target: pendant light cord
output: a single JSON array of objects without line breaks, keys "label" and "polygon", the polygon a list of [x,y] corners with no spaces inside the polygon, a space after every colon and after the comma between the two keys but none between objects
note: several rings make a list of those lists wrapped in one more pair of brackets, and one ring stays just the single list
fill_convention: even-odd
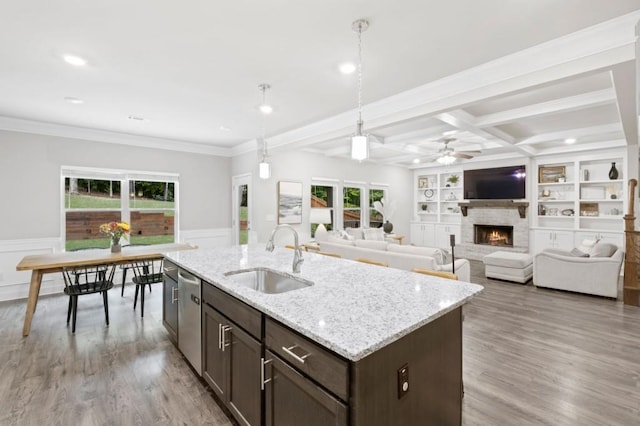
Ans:
[{"label": "pendant light cord", "polygon": [[[361,123],[362,121],[362,25],[360,22],[358,30],[358,122]],[[361,126],[359,123],[359,131]]]}]

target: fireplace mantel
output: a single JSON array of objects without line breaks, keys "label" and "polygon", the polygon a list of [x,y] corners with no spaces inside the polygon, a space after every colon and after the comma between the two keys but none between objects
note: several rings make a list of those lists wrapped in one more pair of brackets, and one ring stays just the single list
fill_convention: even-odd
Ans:
[{"label": "fireplace mantel", "polygon": [[458,205],[461,209],[462,215],[466,217],[469,208],[517,208],[519,214],[522,219],[526,218],[526,210],[529,205],[529,203],[525,201],[499,200],[473,200],[458,203]]}]

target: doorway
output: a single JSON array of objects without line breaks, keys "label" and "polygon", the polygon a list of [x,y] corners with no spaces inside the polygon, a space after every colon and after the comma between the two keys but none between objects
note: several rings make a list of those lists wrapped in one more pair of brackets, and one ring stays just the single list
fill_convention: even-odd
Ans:
[{"label": "doorway", "polygon": [[249,240],[249,235],[251,228],[250,188],[251,174],[232,177],[232,213],[233,243],[237,245],[248,244]]}]

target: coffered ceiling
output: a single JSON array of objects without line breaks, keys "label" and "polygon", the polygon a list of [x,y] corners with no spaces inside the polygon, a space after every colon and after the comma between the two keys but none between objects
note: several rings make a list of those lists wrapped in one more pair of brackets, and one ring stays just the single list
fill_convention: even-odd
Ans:
[{"label": "coffered ceiling", "polygon": [[[266,94],[275,111],[266,118],[266,133],[271,153],[294,148],[337,157],[349,156],[348,136],[356,129],[357,76],[340,74],[338,64],[357,59],[357,38],[350,25],[357,18],[368,18],[371,27],[363,35],[363,93],[365,130],[372,135],[371,162],[421,168],[437,157],[443,133],[454,139],[448,145],[456,151],[478,151],[473,160],[637,144],[637,117],[635,106],[634,26],[640,19],[638,0],[461,0],[444,2],[364,0],[329,0],[322,2],[293,2],[284,0],[217,2],[198,0],[183,3],[167,0],[26,0],[0,4],[0,128],[229,156],[255,150],[263,121],[257,108],[262,99],[257,85],[268,82],[272,87]],[[68,53],[86,59],[87,65],[75,68],[62,60]],[[72,104],[64,98],[79,98],[83,104]],[[571,146],[563,143],[568,137],[577,139]]]}]

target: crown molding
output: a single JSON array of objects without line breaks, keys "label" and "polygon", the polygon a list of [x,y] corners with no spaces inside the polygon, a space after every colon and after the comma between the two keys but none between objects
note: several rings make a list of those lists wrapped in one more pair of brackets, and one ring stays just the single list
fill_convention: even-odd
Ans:
[{"label": "crown molding", "polygon": [[133,146],[193,153],[229,157],[233,156],[230,149],[183,141],[135,135],[110,131],[28,120],[4,116],[0,116],[0,130],[3,130],[67,138]]}]

